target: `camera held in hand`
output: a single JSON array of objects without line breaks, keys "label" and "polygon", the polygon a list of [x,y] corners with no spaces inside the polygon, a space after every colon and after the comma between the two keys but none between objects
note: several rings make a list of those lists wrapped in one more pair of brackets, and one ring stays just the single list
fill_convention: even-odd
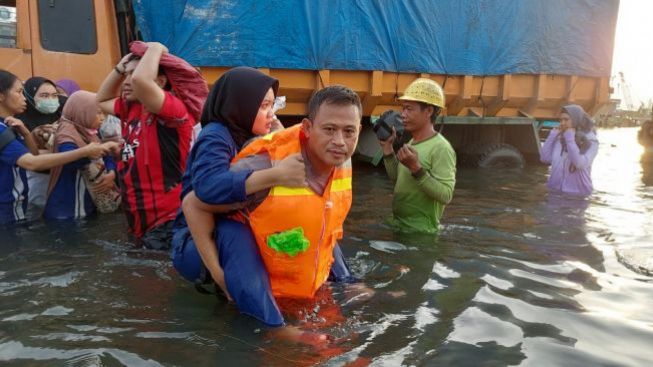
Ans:
[{"label": "camera held in hand", "polygon": [[412,137],[410,133],[404,129],[404,127],[400,112],[393,110],[389,110],[384,112],[374,124],[373,129],[379,140],[385,141],[392,136],[392,129],[393,127],[396,133],[396,137],[393,143],[393,148],[396,153],[402,146],[410,141]]}]

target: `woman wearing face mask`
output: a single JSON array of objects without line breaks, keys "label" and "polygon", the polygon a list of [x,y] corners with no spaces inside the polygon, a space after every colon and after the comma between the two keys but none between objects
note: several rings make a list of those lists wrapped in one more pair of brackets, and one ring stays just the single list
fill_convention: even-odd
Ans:
[{"label": "woman wearing face mask", "polygon": [[[52,219],[78,219],[93,214],[96,209],[90,193],[102,193],[110,191],[117,193],[115,185],[115,164],[110,157],[105,157],[104,162],[90,161],[86,157],[52,169],[48,187],[48,198],[45,206],[44,217]],[[70,152],[86,146],[91,143],[100,143],[97,131],[104,117],[97,104],[95,92],[79,91],[71,95],[63,109],[54,140],[54,152]],[[88,169],[89,164],[103,164],[106,171],[102,174],[92,183],[87,181],[84,177],[84,170]]]},{"label": "woman wearing face mask", "polygon": [[93,143],[74,151],[61,153],[40,155],[35,142],[29,131],[21,121],[13,116],[25,111],[26,102],[21,81],[13,74],[4,70],[0,70],[0,224],[7,224],[26,219],[27,202],[29,195],[26,170],[45,170],[86,157],[91,158],[98,158],[112,151],[120,149],[117,143],[107,143],[103,144]]},{"label": "woman wearing face mask", "polygon": [[66,99],[65,97],[60,97],[54,82],[42,77],[32,77],[25,82],[24,89],[24,94],[27,101],[27,108],[22,114],[15,116],[26,124],[30,131],[39,126],[56,122],[61,117],[61,109]]},{"label": "woman wearing face mask", "polygon": [[579,105],[568,105],[562,108],[560,115],[560,126],[551,131],[541,150],[540,158],[542,162],[551,166],[550,176],[547,182],[547,186],[550,191],[559,192],[580,196],[589,196],[592,192],[593,188],[591,176],[591,168],[598,151],[598,142],[593,127],[594,123],[590,116]]},{"label": "woman wearing face mask", "polygon": [[[24,112],[15,117],[19,119],[23,122],[32,133],[38,148],[44,153],[48,150],[47,143],[56,128],[53,124],[61,117],[61,106],[65,103],[66,97],[60,97],[54,82],[42,77],[32,77],[25,82],[23,93],[27,102],[27,107]],[[30,192],[29,204],[32,209],[40,211],[44,207],[46,198],[46,192],[50,175],[47,171],[41,172],[27,171],[27,175]]]}]

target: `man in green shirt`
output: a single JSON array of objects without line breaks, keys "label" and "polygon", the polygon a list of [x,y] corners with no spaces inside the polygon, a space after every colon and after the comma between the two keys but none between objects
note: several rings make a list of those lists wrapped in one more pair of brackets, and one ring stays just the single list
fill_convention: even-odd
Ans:
[{"label": "man in green shirt", "polygon": [[410,232],[437,233],[440,219],[446,206],[452,199],[455,184],[456,162],[455,152],[448,141],[434,129],[434,121],[445,105],[443,89],[434,80],[419,78],[408,86],[403,96],[398,99],[402,101],[402,118],[405,130],[411,133],[413,139],[395,152],[392,144],[396,137],[394,129],[391,137],[384,141],[380,141],[384,156],[384,165],[389,176],[395,182],[393,202],[393,226],[402,231]]}]

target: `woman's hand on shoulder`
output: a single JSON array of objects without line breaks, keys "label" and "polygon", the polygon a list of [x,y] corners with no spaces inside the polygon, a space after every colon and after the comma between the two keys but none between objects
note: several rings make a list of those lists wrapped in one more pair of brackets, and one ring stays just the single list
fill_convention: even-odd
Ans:
[{"label": "woman's hand on shoulder", "polygon": [[306,179],[306,175],[304,159],[300,153],[296,153],[286,157],[277,164],[274,168],[277,172],[276,179],[278,185],[290,187],[307,187]]},{"label": "woman's hand on shoulder", "polygon": [[25,137],[30,134],[30,132],[21,120],[11,116],[5,118],[5,124],[10,127],[16,132],[20,134],[21,136]]}]

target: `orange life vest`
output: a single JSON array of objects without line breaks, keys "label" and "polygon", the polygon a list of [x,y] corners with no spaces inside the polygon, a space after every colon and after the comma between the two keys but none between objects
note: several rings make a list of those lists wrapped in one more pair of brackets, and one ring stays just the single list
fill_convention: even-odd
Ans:
[{"label": "orange life vest", "polygon": [[[352,176],[351,163],[349,159],[344,165],[335,168],[321,197],[309,188],[292,188],[281,186],[272,187],[266,199],[257,207],[246,215],[257,242],[262,257],[269,274],[274,297],[311,298],[327,279],[333,260],[333,249],[337,240],[342,238],[343,224],[351,206],[352,199],[351,182]],[[234,158],[233,163],[247,156],[268,152],[273,165],[291,154],[302,152],[300,140],[304,139],[300,123],[285,130],[266,135],[247,146]],[[276,250],[268,246],[268,237],[300,226],[309,244],[306,250],[293,256]]]}]

